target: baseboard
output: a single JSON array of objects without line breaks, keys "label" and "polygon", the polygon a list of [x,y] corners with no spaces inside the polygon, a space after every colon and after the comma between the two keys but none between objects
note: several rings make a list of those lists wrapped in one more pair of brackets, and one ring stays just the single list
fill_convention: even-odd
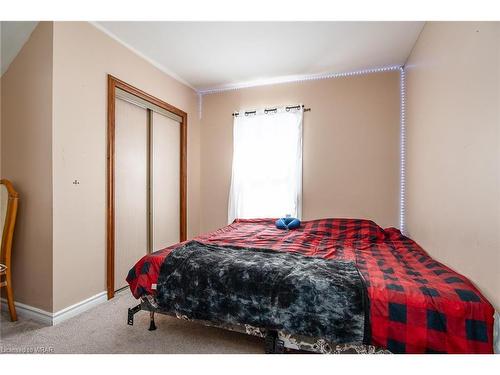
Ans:
[{"label": "baseboard", "polygon": [[82,301],[58,311],[53,314],[53,320],[52,325],[58,324],[66,320],[78,315],[83,312],[88,310],[95,306],[107,301],[107,292],[104,291]]},{"label": "baseboard", "polygon": [[[15,302],[16,310],[19,318],[30,319],[44,325],[56,325],[94,307],[107,300],[107,292],[101,292],[89,298],[67,307],[54,313],[48,312],[44,310],[28,305],[19,302]],[[8,311],[7,301],[3,297],[1,300],[1,306],[2,310]]]},{"label": "baseboard", "polygon": [[[28,305],[19,302],[15,302],[16,311],[19,318],[32,320],[44,325],[52,325],[53,318],[52,317],[53,313]],[[7,302],[5,298],[1,298],[1,311],[8,311],[8,307]]]}]

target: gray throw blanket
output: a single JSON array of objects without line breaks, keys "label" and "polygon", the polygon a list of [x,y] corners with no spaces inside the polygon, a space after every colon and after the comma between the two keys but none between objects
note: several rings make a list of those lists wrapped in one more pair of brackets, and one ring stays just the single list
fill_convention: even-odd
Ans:
[{"label": "gray throw blanket", "polygon": [[365,336],[365,325],[368,326],[365,286],[357,269],[352,262],[324,259],[277,251],[209,245],[191,241],[172,252],[161,266],[157,289],[157,300],[161,310],[186,316],[190,318],[230,324],[248,324],[255,327],[278,330],[291,334],[322,338],[337,344],[366,342],[369,338]]}]

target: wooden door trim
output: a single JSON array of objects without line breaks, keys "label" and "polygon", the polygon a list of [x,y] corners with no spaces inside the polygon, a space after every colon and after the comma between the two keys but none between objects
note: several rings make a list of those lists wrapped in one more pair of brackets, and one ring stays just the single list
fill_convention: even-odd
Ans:
[{"label": "wooden door trim", "polygon": [[109,300],[114,297],[115,249],[115,112],[116,90],[118,88],[179,116],[182,120],[180,124],[180,210],[179,214],[180,220],[180,242],[187,240],[187,113],[121,80],[111,75],[108,75],[108,90],[107,137],[107,206],[106,210],[107,232],[107,295]]}]

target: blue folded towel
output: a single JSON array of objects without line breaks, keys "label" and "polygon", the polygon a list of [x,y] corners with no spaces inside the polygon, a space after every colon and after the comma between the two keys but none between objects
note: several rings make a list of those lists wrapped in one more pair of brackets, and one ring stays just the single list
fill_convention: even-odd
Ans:
[{"label": "blue folded towel", "polygon": [[286,218],[281,218],[277,220],[275,224],[278,229],[282,229],[287,230],[294,229],[299,227],[301,223],[299,219],[290,217],[284,217]]}]

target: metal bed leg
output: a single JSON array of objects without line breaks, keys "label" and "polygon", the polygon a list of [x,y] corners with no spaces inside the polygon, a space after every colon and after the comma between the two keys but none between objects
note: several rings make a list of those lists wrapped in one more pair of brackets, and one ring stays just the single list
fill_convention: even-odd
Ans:
[{"label": "metal bed leg", "polygon": [[285,348],[283,340],[280,340],[278,337],[275,341],[275,354],[281,354],[285,353]]},{"label": "metal bed leg", "polygon": [[151,331],[153,331],[157,329],[156,325],[155,324],[154,317],[154,313],[152,310],[150,313],[150,326],[148,330]]},{"label": "metal bed leg", "polygon": [[265,353],[268,354],[280,354],[284,353],[285,350],[284,346],[284,342],[278,338],[278,333],[275,331],[270,330],[272,331],[267,331],[265,338]]},{"label": "metal bed leg", "polygon": [[134,323],[134,314],[141,310],[141,306],[140,304],[136,306],[128,309],[128,315],[127,324],[129,325],[133,325]]}]

